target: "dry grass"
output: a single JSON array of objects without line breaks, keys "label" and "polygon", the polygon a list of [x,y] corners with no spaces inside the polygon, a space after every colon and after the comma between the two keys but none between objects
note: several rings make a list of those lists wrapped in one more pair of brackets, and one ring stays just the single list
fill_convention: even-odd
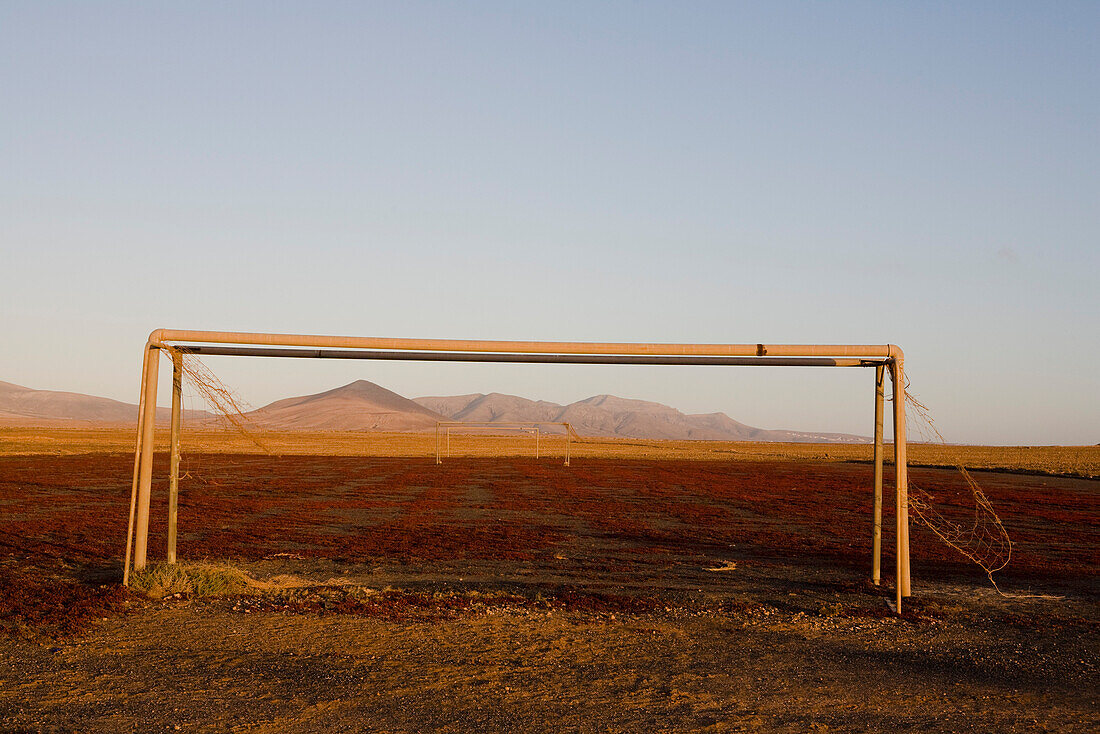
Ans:
[{"label": "dry grass", "polygon": [[[665,460],[812,460],[869,462],[873,458],[870,444],[821,444],[702,441],[670,441],[631,439],[594,438],[572,443],[572,456],[581,459],[590,457]],[[990,469],[1092,478],[1100,477],[1100,446],[1021,446],[1017,447],[941,445],[912,443],[909,448],[909,462],[916,466],[953,466],[960,464],[972,469]],[[288,455],[435,457],[435,436],[429,433],[302,432],[263,432],[259,438],[277,454]],[[132,454],[136,440],[133,427],[48,427],[18,428],[0,427],[0,456],[55,454],[119,453]],[[451,438],[451,456],[533,456],[533,443],[529,437],[465,435]],[[255,454],[263,453],[252,440],[232,430],[184,429],[183,453]],[[562,436],[543,436],[540,449],[547,461],[564,456],[565,442]],[[167,450],[167,430],[157,430],[157,450]]]},{"label": "dry grass", "polygon": [[247,573],[227,564],[201,562],[197,563],[156,564],[131,574],[130,587],[156,600],[177,594],[184,594],[197,597],[219,596],[243,593],[255,585]]},{"label": "dry grass", "polygon": [[154,599],[161,599],[179,594],[195,597],[210,597],[252,593],[275,592],[305,588],[346,586],[348,582],[341,578],[333,578],[326,581],[308,580],[292,575],[278,575],[266,580],[258,580],[242,569],[228,563],[204,561],[200,562],[161,563],[153,564],[142,570],[132,572],[129,582],[131,588]]}]

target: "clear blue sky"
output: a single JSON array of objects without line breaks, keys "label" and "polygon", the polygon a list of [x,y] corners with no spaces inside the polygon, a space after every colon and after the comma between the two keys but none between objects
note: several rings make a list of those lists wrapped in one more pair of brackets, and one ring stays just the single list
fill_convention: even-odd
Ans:
[{"label": "clear blue sky", "polygon": [[[951,441],[1029,444],[1100,442],[1100,3],[301,3],[0,3],[0,381],[136,400],[141,345],[152,327],[476,338],[741,342],[898,343],[906,350],[913,392],[930,406]],[[364,377],[408,395],[500,391],[565,402],[604,392],[665,402],[688,412],[720,410],[759,427],[870,432],[872,385],[868,371],[411,365],[220,359],[210,365],[254,405]]]}]

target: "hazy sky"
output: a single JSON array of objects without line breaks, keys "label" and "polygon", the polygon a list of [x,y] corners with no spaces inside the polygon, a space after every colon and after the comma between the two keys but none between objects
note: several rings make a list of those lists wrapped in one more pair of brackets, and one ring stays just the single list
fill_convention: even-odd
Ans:
[{"label": "hazy sky", "polygon": [[[0,381],[136,400],[142,344],[153,327],[466,338],[901,344],[912,385],[951,441],[1027,444],[1100,442],[1100,3],[299,3],[0,3]],[[871,432],[873,379],[869,370],[436,365],[220,359],[209,365],[254,405],[366,377],[407,395],[500,391],[565,402],[604,392],[664,402],[689,412],[720,411],[759,427]]]}]

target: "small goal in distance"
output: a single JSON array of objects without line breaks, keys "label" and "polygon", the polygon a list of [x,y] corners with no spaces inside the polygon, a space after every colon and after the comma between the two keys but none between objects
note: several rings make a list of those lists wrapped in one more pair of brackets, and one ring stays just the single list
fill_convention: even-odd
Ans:
[{"label": "small goal in distance", "polygon": [[[564,435],[564,466],[570,466],[572,439],[579,436],[569,422],[536,421],[524,422],[509,422],[437,421],[435,432],[436,464],[442,464],[443,456],[451,457],[450,442],[452,431],[481,431],[498,433],[502,431],[524,433],[530,435],[533,440],[534,459],[540,459],[540,442],[542,437],[548,435]],[[560,427],[564,430],[559,434],[545,432],[543,427]]]},{"label": "small goal in distance", "polygon": [[896,547],[895,605],[900,614],[903,597],[911,595],[906,448],[904,354],[896,345],[814,345],[619,343],[458,340],[328,336],[154,329],[143,348],[137,436],[123,581],[128,583],[132,555],[134,571],[146,568],[159,365],[162,351],[173,360],[173,379],[168,526],[168,562],[175,563],[182,367],[184,354],[305,358],[523,363],[842,367],[872,367],[875,375],[874,483],[872,510],[872,581],[880,582],[883,457],[884,375],[888,371],[893,385],[892,411],[894,436]]}]

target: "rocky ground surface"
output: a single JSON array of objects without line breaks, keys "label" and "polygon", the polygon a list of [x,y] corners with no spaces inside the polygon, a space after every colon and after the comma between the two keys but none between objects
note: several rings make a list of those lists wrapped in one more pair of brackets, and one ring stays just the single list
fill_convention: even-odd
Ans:
[{"label": "rocky ground surface", "polygon": [[[982,480],[1016,542],[1011,573],[998,575],[1007,597],[918,528],[914,528],[914,594],[899,617],[890,608],[892,578],[876,587],[866,580],[866,466],[793,462],[591,464],[576,471],[517,461],[455,462],[440,469],[378,459],[193,457],[181,504],[181,551],[185,557],[229,558],[265,586],[224,597],[147,599],[117,584],[129,485],[126,457],[0,457],[0,732],[231,731],[1082,731],[1100,731],[1097,482],[1081,479],[990,475]],[[913,479],[943,496],[953,487],[947,473],[923,469]]]},{"label": "rocky ground surface", "polygon": [[968,588],[924,592],[919,609],[901,619],[884,613],[882,598],[866,590],[800,590],[768,598],[790,582],[764,591],[754,583],[754,602],[726,603],[679,598],[657,603],[573,592],[527,597],[513,593],[400,591],[358,586],[325,586],[209,600],[123,601],[121,613],[96,622],[83,637],[0,639],[0,720],[5,731],[557,731],[1096,731],[1099,725],[1096,610],[1064,600],[1008,600]]}]

